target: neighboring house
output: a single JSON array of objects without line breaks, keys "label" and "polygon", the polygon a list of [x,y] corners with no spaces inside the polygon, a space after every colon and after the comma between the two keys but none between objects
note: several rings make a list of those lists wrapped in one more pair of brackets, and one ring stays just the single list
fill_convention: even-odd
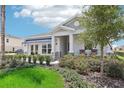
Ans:
[{"label": "neighboring house", "polygon": [[[19,49],[22,49],[22,44],[23,40],[20,38],[13,36],[7,34],[6,36],[5,34],[5,52],[14,52]],[[0,50],[1,52],[1,48],[0,46]],[[1,39],[0,40],[1,43]],[[1,38],[1,35],[0,37]]]},{"label": "neighboring house", "polygon": [[[78,36],[82,31],[83,33],[83,28],[81,27],[79,22],[78,20],[80,16],[75,16],[71,18],[54,28],[50,33],[44,35],[42,34],[31,36],[25,39],[25,41],[23,45],[24,46],[24,50],[26,54],[33,54],[31,53],[40,54],[50,54],[55,58],[61,57],[62,56],[68,53],[74,53],[76,55],[80,54],[80,50],[85,50],[85,45],[80,41],[79,40]],[[108,46],[106,46],[104,50],[105,55],[108,52],[106,51],[110,51],[110,47]],[[96,47],[97,51],[98,56],[100,53],[100,47],[98,46]]]},{"label": "neighboring house", "polygon": [[124,45],[116,47],[113,49],[116,51],[124,51]]}]

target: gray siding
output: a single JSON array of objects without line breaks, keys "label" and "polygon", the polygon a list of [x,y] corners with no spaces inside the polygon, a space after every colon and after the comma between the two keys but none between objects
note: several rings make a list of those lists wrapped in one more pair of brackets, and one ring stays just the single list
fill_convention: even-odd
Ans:
[{"label": "gray siding", "polygon": [[80,26],[75,26],[74,23],[76,21],[78,21],[78,18],[74,18],[76,19],[73,19],[68,22],[62,25],[64,26],[71,27],[69,28],[74,28],[76,30],[81,30],[83,28]]}]

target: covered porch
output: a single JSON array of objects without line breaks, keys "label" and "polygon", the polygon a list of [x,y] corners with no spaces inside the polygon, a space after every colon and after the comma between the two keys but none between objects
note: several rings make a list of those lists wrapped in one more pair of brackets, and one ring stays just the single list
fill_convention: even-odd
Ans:
[{"label": "covered porch", "polygon": [[73,35],[71,34],[72,35],[68,35],[56,36],[52,36],[52,54],[55,60],[56,59],[57,59],[64,56],[65,55],[69,53],[74,53],[73,40],[74,42],[73,38]]},{"label": "covered porch", "polygon": [[84,47],[83,43],[80,43],[77,37],[77,34],[69,34],[67,35],[53,36],[52,37],[52,53],[53,57],[55,60],[60,58],[61,57],[62,57],[67,54],[70,53],[77,55],[76,54],[78,55],[79,54],[81,49],[84,49]]}]

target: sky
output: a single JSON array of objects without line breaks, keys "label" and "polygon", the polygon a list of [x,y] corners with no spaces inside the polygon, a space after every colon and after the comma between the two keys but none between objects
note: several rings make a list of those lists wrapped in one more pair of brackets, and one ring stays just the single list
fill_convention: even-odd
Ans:
[{"label": "sky", "polygon": [[[44,5],[38,6],[40,5],[34,6],[15,6],[9,5],[11,6],[6,6],[6,33],[14,36],[21,37],[26,37],[32,35],[44,33],[48,33],[48,32],[52,31],[53,28],[62,22],[73,16],[77,14],[80,14],[82,9],[82,6],[72,5],[68,6],[62,5],[52,5],[46,6],[48,5]],[[114,43],[112,44],[116,46],[120,45],[124,45],[124,40],[120,40],[120,41]]]},{"label": "sky", "polygon": [[78,13],[82,12],[79,10],[81,10],[80,6],[63,6],[57,5],[59,6],[55,5],[57,6],[7,6],[6,9],[6,30],[7,34],[9,34],[20,37],[24,37],[36,34],[46,33],[50,31],[52,31],[53,28],[62,22]]}]

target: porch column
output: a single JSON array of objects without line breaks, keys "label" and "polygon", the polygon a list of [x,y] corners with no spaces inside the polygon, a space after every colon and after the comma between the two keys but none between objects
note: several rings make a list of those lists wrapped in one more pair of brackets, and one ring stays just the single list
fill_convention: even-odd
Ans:
[{"label": "porch column", "polygon": [[27,46],[27,54],[30,55],[31,53],[31,45],[29,44],[27,44],[26,48]]},{"label": "porch column", "polygon": [[73,41],[73,34],[70,34],[69,37],[69,53],[74,53],[74,52],[73,45],[74,47],[73,43],[74,39]]},{"label": "porch column", "polygon": [[51,54],[52,52],[53,59],[54,61],[55,55],[55,36],[52,36],[52,49]]}]

